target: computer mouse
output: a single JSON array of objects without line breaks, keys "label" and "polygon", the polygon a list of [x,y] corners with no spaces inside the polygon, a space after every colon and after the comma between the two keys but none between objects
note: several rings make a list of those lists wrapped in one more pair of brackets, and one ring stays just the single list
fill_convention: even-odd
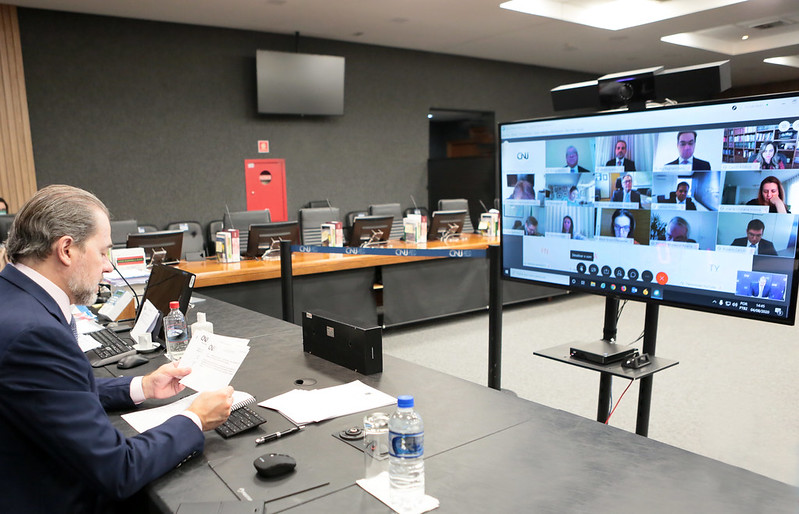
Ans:
[{"label": "computer mouse", "polygon": [[292,471],[296,466],[296,460],[289,455],[273,453],[269,453],[258,457],[253,463],[258,475],[264,477],[274,477],[282,475]]},{"label": "computer mouse", "polygon": [[123,358],[117,362],[117,368],[122,369],[129,369],[149,362],[149,359],[141,355],[135,354]]}]

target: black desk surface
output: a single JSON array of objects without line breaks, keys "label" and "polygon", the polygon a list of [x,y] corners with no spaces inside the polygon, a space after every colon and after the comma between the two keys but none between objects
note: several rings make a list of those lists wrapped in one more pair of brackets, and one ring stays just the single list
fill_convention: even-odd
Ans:
[{"label": "black desk surface", "polygon": [[[787,512],[796,512],[799,501],[798,489],[772,479],[574,415],[531,402],[385,355],[384,372],[366,377],[302,352],[302,328],[211,299],[197,306],[214,323],[216,333],[250,338],[251,351],[232,383],[236,388],[253,394],[259,401],[295,388],[319,388],[359,380],[391,395],[413,394],[426,425],[425,453],[427,492],[441,500],[440,512]],[[363,412],[311,425],[299,433],[256,447],[255,437],[291,426],[280,414],[255,406],[269,421],[254,430],[227,440],[207,431],[205,452],[151,484],[145,492],[156,508],[169,513],[196,503],[234,502],[246,498],[265,503],[269,512],[388,512],[388,508],[353,483],[363,475],[363,454],[331,435],[361,422]],[[268,452],[288,453],[298,461],[296,472],[278,479],[266,480],[256,477],[251,461]],[[141,375],[166,361],[159,355],[150,364],[131,370]],[[112,415],[115,425],[129,436],[136,432],[116,415]],[[109,365],[110,373],[122,372]],[[144,408],[158,403],[146,402]]]}]

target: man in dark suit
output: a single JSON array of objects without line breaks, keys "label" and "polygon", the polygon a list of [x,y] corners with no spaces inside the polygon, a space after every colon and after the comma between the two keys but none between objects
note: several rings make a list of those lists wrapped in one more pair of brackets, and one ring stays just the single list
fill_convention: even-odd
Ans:
[{"label": "man in dark suit", "polygon": [[49,186],[36,193],[17,215],[6,242],[10,263],[0,273],[0,458],[0,512],[112,512],[116,502],[130,496],[189,457],[202,451],[204,443],[203,430],[213,429],[228,417],[232,401],[232,387],[200,394],[186,411],[135,437],[127,438],[107,419],[105,408],[130,409],[147,398],[167,398],[184,389],[179,380],[191,371],[170,363],[144,377],[95,378],[88,360],[78,345],[71,305],[93,303],[102,273],[112,269],[107,256],[111,243],[108,210],[93,194],[68,186]]},{"label": "man in dark suit", "polygon": [[711,170],[710,162],[694,157],[697,135],[696,131],[682,131],[678,133],[678,150],[680,157],[669,163],[669,165],[686,164],[692,164],[692,170]]},{"label": "man in dark suit", "polygon": [[622,166],[625,172],[631,172],[636,171],[635,162],[626,158],[627,150],[627,144],[625,140],[620,140],[616,143],[615,150],[615,158],[609,160],[606,164],[606,166]]},{"label": "man in dark suit", "polygon": [[761,275],[757,282],[753,282],[750,284],[751,288],[750,292],[753,297],[757,297],[768,298],[770,294],[771,290],[771,281],[767,275]]},{"label": "man in dark suit", "polygon": [[633,183],[632,175],[627,174],[622,177],[622,188],[614,191],[612,198],[612,202],[631,202],[638,203],[639,209],[641,206],[640,202],[641,198],[640,193],[632,189]]},{"label": "man in dark suit", "polygon": [[679,183],[675,192],[671,193],[668,199],[664,199],[662,203],[684,204],[686,210],[696,210],[696,206],[693,202],[692,199],[687,196],[690,186],[687,182],[684,181]]},{"label": "man in dark suit", "polygon": [[569,146],[566,150],[566,167],[569,168],[570,172],[578,172],[582,173],[589,172],[589,170],[583,167],[578,164],[579,156],[577,149],[573,146]]},{"label": "man in dark suit", "polygon": [[778,255],[773,243],[762,238],[765,226],[761,220],[755,218],[748,223],[747,230],[747,237],[735,238],[731,244],[733,246],[751,247],[755,249],[755,255],[769,255],[776,256]]}]

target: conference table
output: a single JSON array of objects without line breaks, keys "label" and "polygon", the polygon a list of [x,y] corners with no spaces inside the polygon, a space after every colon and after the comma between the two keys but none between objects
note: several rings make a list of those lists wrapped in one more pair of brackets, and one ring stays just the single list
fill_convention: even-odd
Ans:
[{"label": "conference table", "polygon": [[[218,334],[249,339],[251,350],[230,384],[261,401],[294,389],[315,389],[359,381],[390,395],[412,394],[425,423],[426,493],[440,500],[439,512],[600,512],[625,513],[656,512],[795,513],[799,502],[796,487],[625,431],[491,389],[390,356],[384,356],[383,372],[365,376],[302,351],[302,328],[240,307],[195,294],[193,310],[205,312]],[[201,514],[207,512],[325,512],[386,513],[389,509],[354,483],[364,474],[363,453],[335,435],[362,422],[364,411],[312,424],[294,434],[256,447],[254,440],[261,435],[290,428],[292,424],[278,412],[255,406],[268,422],[252,430],[225,440],[214,431],[207,432],[204,452],[150,484],[131,502],[144,501],[149,511]],[[252,463],[258,456],[271,452],[292,455],[298,467],[288,475],[269,479],[257,477]],[[96,370],[98,376],[147,373],[167,361],[158,353],[144,366],[125,371],[110,366]],[[114,424],[129,437],[136,433],[117,413],[109,413]],[[146,409],[168,401],[147,401],[137,409]]]},{"label": "conference table", "polygon": [[[489,245],[499,245],[499,238],[472,234],[464,234],[447,242],[433,241],[421,245],[391,240],[385,248],[393,250],[392,255],[369,255],[293,252],[292,257],[294,308],[294,320],[300,320],[302,311],[320,310],[352,320],[361,320],[371,325],[390,327],[486,309],[488,305],[488,258],[469,258],[471,250],[487,250]],[[179,267],[196,275],[195,287],[205,295],[254,310],[278,318],[284,317],[282,311],[279,256],[263,259],[246,259],[236,263],[218,262],[214,259],[180,263]],[[503,296],[505,305],[563,294],[563,290],[516,282],[503,282]],[[409,254],[421,249],[448,250],[451,257],[414,256]]]}]

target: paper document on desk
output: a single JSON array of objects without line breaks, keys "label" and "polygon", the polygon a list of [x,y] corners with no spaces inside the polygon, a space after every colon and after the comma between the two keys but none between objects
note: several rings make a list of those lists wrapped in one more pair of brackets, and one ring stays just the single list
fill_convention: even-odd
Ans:
[{"label": "paper document on desk", "polygon": [[[186,410],[197,397],[200,393],[196,393],[180,399],[172,403],[158,407],[138,411],[124,414],[121,417],[133,427],[136,431],[140,433],[160,425],[170,418]],[[243,402],[252,397],[249,393],[238,391],[234,391],[233,396],[233,401],[234,405],[240,402]]]},{"label": "paper document on desk", "polygon": [[397,400],[393,397],[356,380],[347,384],[314,390],[304,390],[296,389],[283,394],[261,402],[258,405],[278,411],[298,425],[302,425],[390,405],[396,404]]},{"label": "paper document on desk", "polygon": [[180,367],[188,367],[192,369],[191,373],[182,379],[180,383],[199,392],[216,390],[228,385],[239,368],[250,349],[248,345],[249,340],[218,335],[199,329],[192,337],[179,363]]}]

